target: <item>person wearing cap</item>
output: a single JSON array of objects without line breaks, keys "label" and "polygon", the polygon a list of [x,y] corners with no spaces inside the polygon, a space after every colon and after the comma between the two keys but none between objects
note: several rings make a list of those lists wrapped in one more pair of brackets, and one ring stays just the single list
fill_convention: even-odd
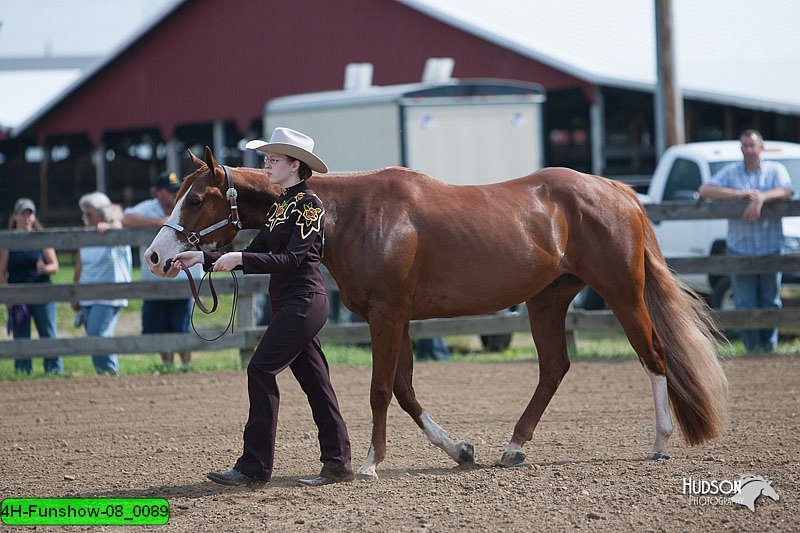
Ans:
[{"label": "person wearing cap", "polygon": [[[132,258],[130,245],[118,246],[92,246],[80,248],[76,261],[74,276],[74,283],[127,283],[131,281]],[[115,299],[97,299],[73,302],[73,309],[79,311],[88,336],[113,337],[122,307],[128,306],[128,299],[119,298]],[[96,191],[82,196],[78,203],[81,210],[84,224],[101,232],[114,228],[121,228],[122,211],[119,205],[113,204],[104,193]],[[114,375],[119,374],[119,362],[116,354],[91,356],[97,375],[109,374]]]},{"label": "person wearing cap", "polygon": [[[122,219],[122,226],[132,228],[149,227],[160,228],[172,213],[182,181],[175,172],[163,172],[155,182],[153,197],[126,209]],[[141,315],[143,334],[172,333],[186,333],[190,331],[192,301],[189,297],[166,300],[143,300]],[[168,278],[158,277],[147,268],[140,268],[140,281],[182,281],[182,277]],[[160,352],[162,366],[167,370],[174,367],[174,354],[170,352]],[[192,351],[178,352],[181,363],[181,370],[187,370],[191,367]],[[198,266],[190,273],[197,278],[202,277],[202,269]],[[140,250],[140,265],[148,264],[143,256],[146,247],[142,246]]]},{"label": "person wearing cap", "polygon": [[269,142],[253,139],[245,147],[265,153],[265,172],[270,182],[282,186],[283,190],[267,214],[267,222],[247,248],[240,252],[216,253],[189,251],[174,256],[188,266],[203,263],[205,270],[228,271],[241,268],[245,274],[270,274],[269,292],[272,308],[272,316],[268,327],[253,355],[247,369],[250,409],[243,436],[243,452],[230,471],[208,473],[208,478],[220,484],[235,485],[269,481],[273,472],[279,398],[276,376],[288,366],[306,394],[319,430],[322,470],[316,478],[299,480],[302,485],[315,486],[353,480],[349,438],[330,379],[328,365],[317,335],[327,320],[329,304],[320,267],[324,241],[324,206],[304,181],[314,172],[325,173],[328,169],[324,162],[313,153],[314,141],[305,134],[281,126],[274,130]]},{"label": "person wearing cap", "polygon": [[[39,283],[52,284],[50,277],[59,270],[59,264],[55,250],[51,247],[38,250],[30,250],[16,251],[0,250],[0,284],[31,283]],[[54,302],[38,304],[21,304],[7,305],[8,315],[7,329],[15,339],[31,338],[31,319],[35,323],[39,338],[57,338],[56,306]],[[37,219],[37,210],[34,202],[27,198],[21,198],[16,201],[9,223],[9,229],[26,232],[42,230],[42,226]],[[43,364],[45,373],[63,374],[64,369],[62,357],[44,358]],[[30,374],[32,370],[32,360],[28,358],[15,358],[14,363],[15,371]]]}]

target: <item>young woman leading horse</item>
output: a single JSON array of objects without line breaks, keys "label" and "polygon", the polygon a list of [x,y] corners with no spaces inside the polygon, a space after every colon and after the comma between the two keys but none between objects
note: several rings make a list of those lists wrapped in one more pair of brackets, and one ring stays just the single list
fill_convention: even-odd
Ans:
[{"label": "young woman leading horse", "polygon": [[[177,274],[177,262],[184,268],[203,263],[205,270],[228,271],[240,268],[246,273],[270,273],[269,293],[272,306],[271,320],[246,369],[250,407],[243,437],[243,452],[232,469],[222,472],[210,472],[207,477],[215,482],[228,485],[241,485],[256,481],[270,481],[273,469],[280,397],[276,376],[288,366],[306,394],[319,430],[322,470],[317,478],[300,480],[301,485],[316,486],[353,480],[354,476],[351,466],[349,438],[330,379],[328,366],[317,335],[327,320],[329,306],[320,265],[324,242],[324,206],[304,181],[315,172],[326,173],[328,168],[313,152],[314,140],[290,128],[275,128],[269,142],[254,139],[246,146],[266,154],[265,173],[270,183],[282,187],[282,192],[268,212],[267,222],[244,251],[226,252],[183,251],[174,256],[173,268]],[[171,227],[173,222],[168,220],[164,226]]]},{"label": "young woman leading horse", "polygon": [[[469,442],[454,442],[418,403],[412,385],[413,357],[408,329],[410,320],[491,313],[525,301],[538,354],[539,382],[498,464],[515,467],[525,460],[524,448],[570,365],[567,352],[565,320],[571,300],[587,284],[593,287],[614,311],[651,382],[655,408],[655,439],[649,458],[669,458],[667,444],[672,431],[669,402],[687,441],[694,445],[719,435],[726,420],[727,382],[713,347],[713,326],[703,302],[675,279],[665,262],[644,209],[631,188],[614,181],[562,168],[548,168],[518,179],[485,186],[452,186],[408,169],[394,167],[369,172],[312,177],[306,181],[326,206],[324,262],[337,282],[343,303],[369,323],[373,354],[370,400],[373,417],[372,439],[367,458],[357,472],[361,478],[377,478],[376,466],[385,458],[387,411],[392,395],[432,441],[458,463],[474,461],[474,448]],[[270,185],[263,170],[220,167],[207,147],[204,162],[191,155],[196,170],[185,179],[171,221],[184,231],[162,228],[145,254],[152,272],[165,276],[171,257],[196,245],[207,251],[232,242],[236,232],[226,194],[230,186],[238,192],[237,212],[245,228],[260,228],[281,189]]]}]

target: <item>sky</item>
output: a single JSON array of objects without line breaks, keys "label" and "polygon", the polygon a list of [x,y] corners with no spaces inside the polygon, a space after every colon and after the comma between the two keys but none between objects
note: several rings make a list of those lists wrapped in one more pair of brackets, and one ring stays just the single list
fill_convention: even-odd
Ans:
[{"label": "sky", "polygon": [[[0,60],[12,58],[35,58],[69,56],[104,56],[121,46],[141,28],[176,0],[0,0]],[[20,125],[54,97],[79,79],[81,71],[76,68],[49,70],[0,70],[0,129],[14,128]]]},{"label": "sky", "polygon": [[0,0],[0,58],[25,56],[34,57],[69,55],[101,55],[118,46],[146,21],[157,14],[175,0]]}]

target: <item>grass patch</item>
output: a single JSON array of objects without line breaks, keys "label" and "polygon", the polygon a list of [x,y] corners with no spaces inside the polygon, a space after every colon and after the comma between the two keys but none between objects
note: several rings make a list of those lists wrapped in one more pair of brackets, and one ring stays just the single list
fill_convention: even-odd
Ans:
[{"label": "grass patch", "polygon": [[[529,334],[515,334],[511,345],[508,349],[498,352],[484,352],[480,350],[480,342],[476,336],[445,337],[446,341],[451,350],[451,362],[478,362],[537,361],[537,355]],[[595,332],[579,334],[577,342],[578,354],[573,360],[595,360],[634,359],[635,354],[623,334],[612,335]],[[33,363],[34,369],[32,375],[16,374],[13,369],[13,360],[8,359],[0,360],[0,380],[14,381],[36,379],[59,379],[96,375],[89,356],[65,356],[65,376],[54,376],[43,373],[42,357],[35,357]],[[207,372],[241,370],[239,350],[233,349],[227,350],[195,352],[192,366],[189,372]],[[125,375],[156,375],[182,372],[179,368],[163,369],[158,354],[124,354],[119,356],[121,373]],[[331,366],[344,365],[368,366],[372,363],[371,349],[365,346],[324,345],[323,349]],[[739,357],[747,353],[740,341],[736,340],[717,346],[718,352],[722,357]],[[776,353],[780,355],[795,355],[800,353],[800,338],[781,338]]]}]

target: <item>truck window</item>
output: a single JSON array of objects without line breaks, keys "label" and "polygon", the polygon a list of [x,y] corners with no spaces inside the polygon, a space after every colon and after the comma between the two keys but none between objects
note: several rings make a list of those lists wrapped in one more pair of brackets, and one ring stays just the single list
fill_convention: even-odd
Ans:
[{"label": "truck window", "polygon": [[674,162],[666,182],[663,198],[664,201],[677,200],[691,200],[701,184],[701,175],[699,166],[695,162],[685,159],[678,158]]}]

